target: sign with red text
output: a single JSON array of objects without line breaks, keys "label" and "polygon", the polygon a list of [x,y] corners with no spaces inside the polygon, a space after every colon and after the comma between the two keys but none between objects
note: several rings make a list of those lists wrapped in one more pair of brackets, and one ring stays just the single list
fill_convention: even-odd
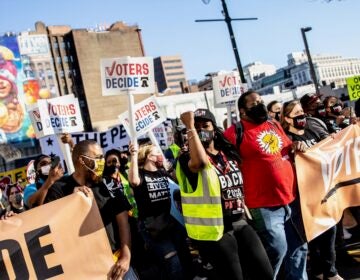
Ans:
[{"label": "sign with red text", "polygon": [[218,106],[219,105],[229,105],[234,104],[241,94],[247,91],[247,85],[241,83],[240,77],[238,72],[231,72],[227,74],[222,74],[212,78],[213,84],[214,100],[214,104]]},{"label": "sign with red text", "polygon": [[102,90],[102,95],[105,96],[121,95],[129,92],[133,94],[144,94],[148,93],[150,94],[155,92],[154,72],[153,61],[153,57],[121,57],[119,58],[111,58],[101,59],[100,66]]},{"label": "sign with red text", "polygon": [[308,242],[338,223],[342,217],[344,209],[354,206],[360,206],[360,129],[359,125],[351,125],[334,135],[327,138],[308,149],[305,153],[297,153],[295,158],[298,184],[300,196],[302,216]]},{"label": "sign with red text", "polygon": [[0,279],[102,279],[106,279],[111,267],[114,263],[110,246],[95,200],[86,197],[81,193],[76,193],[66,197],[21,213],[6,220],[0,220]]},{"label": "sign with red text", "polygon": [[[156,100],[153,96],[135,104],[134,109],[135,127],[134,131],[135,131],[137,137],[144,135],[146,133],[166,120],[161,110],[159,105],[157,104]],[[127,111],[119,115],[120,123],[124,126],[128,134],[132,137],[130,125],[129,112]]]},{"label": "sign with red text", "polygon": [[70,133],[83,131],[83,123],[79,106],[78,99],[73,96],[75,95],[66,95],[58,97],[49,99],[40,100],[39,99],[37,103],[38,107],[30,111],[31,118],[35,133],[37,138],[48,135],[62,133]]}]

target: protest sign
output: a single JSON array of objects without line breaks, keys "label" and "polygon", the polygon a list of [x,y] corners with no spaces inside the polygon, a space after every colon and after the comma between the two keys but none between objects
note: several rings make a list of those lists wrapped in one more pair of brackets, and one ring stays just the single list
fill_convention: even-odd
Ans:
[{"label": "protest sign", "polygon": [[356,100],[360,98],[360,76],[356,76],[354,77],[346,78],[347,88],[349,96],[349,97],[351,101]]},{"label": "protest sign", "polygon": [[247,84],[242,84],[238,72],[230,72],[230,73],[219,75],[212,79],[213,83],[214,101],[215,106],[224,106],[234,104],[239,97],[243,93],[247,90]]},{"label": "protest sign", "polygon": [[102,95],[105,96],[122,95],[130,92],[133,94],[144,94],[148,93],[150,94],[155,92],[153,61],[153,57],[122,57],[118,58],[111,58],[101,59],[100,64],[102,91]]},{"label": "protest sign", "polygon": [[343,210],[349,207],[360,205],[360,129],[359,125],[351,125],[336,134],[334,139],[329,137],[313,146],[304,153],[298,153],[295,159],[299,190],[300,194],[302,215],[306,234],[308,241],[313,239],[330,228],[338,223],[342,216]]},{"label": "protest sign", "polygon": [[[134,127],[135,135],[134,136],[138,137],[143,135],[148,132],[153,128],[159,125],[166,120],[162,113],[161,109],[157,103],[155,97],[152,96],[134,105],[134,119],[135,123]],[[129,112],[127,111],[119,115],[120,123],[124,126],[128,134],[133,137],[132,132],[130,125],[130,121]]]},{"label": "protest sign", "polygon": [[0,180],[5,177],[9,177],[11,183],[14,183],[20,180],[25,183],[26,183],[27,177],[26,170],[26,166],[22,167],[10,170],[4,172],[0,172]]},{"label": "protest sign", "polygon": [[70,94],[71,95],[67,95],[49,99],[44,99],[38,100],[38,107],[40,114],[41,124],[44,135],[56,134],[63,133],[71,133],[76,132],[83,131],[83,123],[80,110],[79,104],[77,98],[74,98],[74,95]]},{"label": "protest sign", "polygon": [[82,193],[77,193],[33,209],[7,219],[0,221],[0,268],[0,279],[46,279],[54,277],[58,279],[105,279],[113,263],[112,254],[107,236],[95,201],[85,197]]}]

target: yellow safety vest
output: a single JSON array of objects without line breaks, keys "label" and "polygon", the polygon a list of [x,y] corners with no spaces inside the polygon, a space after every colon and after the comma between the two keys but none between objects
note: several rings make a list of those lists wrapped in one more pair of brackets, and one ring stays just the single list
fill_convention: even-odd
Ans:
[{"label": "yellow safety vest", "polygon": [[169,148],[171,151],[173,155],[174,159],[176,159],[177,158],[179,153],[181,149],[177,144],[174,143],[170,145]]},{"label": "yellow safety vest", "polygon": [[213,166],[209,163],[203,170],[198,173],[197,189],[194,192],[190,183],[181,168],[177,163],[176,172],[177,179],[180,187],[182,208],[186,229],[189,237],[196,240],[211,241],[217,241],[223,236],[224,228],[222,207],[221,200],[221,191],[219,179]]}]

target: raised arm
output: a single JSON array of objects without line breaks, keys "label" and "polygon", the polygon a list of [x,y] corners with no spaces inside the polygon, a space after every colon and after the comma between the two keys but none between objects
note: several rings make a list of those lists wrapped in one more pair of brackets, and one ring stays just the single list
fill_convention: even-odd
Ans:
[{"label": "raised arm", "polygon": [[189,168],[192,172],[196,173],[205,167],[209,162],[208,157],[195,128],[194,113],[190,111],[184,113],[180,115],[181,120],[186,127],[187,131],[188,139],[188,147],[190,154],[190,160],[188,164]]},{"label": "raised arm", "polygon": [[131,156],[130,169],[129,167],[128,180],[129,182],[132,187],[137,187],[140,183],[139,171],[138,166],[138,147],[131,143],[129,145],[129,149]]}]

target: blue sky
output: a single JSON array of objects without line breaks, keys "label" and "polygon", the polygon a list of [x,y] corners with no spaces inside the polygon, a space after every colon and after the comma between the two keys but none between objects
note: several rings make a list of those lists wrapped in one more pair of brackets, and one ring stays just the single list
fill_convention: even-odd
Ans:
[{"label": "blue sky", "polygon": [[[207,73],[222,70],[230,70],[237,67],[225,22],[207,23],[195,23],[195,19],[207,19],[222,18],[221,0],[211,0],[207,6],[200,0],[36,0],[1,0],[2,10],[0,25],[0,32],[13,31],[17,32],[29,29],[33,30],[35,21],[41,20],[47,25],[57,25],[66,24],[76,28],[90,28],[102,23],[110,24],[116,21],[123,21],[130,25],[137,24],[141,27],[146,56],[177,55],[182,56],[187,78],[201,80]],[[287,54],[293,51],[300,51],[304,49],[300,28],[310,26],[314,29],[306,34],[311,53],[337,54],[347,57],[360,57],[359,15],[360,0],[346,0],[327,3],[323,0],[225,0],[231,17],[258,17],[258,21],[233,21],[233,27],[242,65],[255,61],[259,61],[279,67],[286,65]],[[60,13],[57,7],[60,2],[64,12]]]}]

